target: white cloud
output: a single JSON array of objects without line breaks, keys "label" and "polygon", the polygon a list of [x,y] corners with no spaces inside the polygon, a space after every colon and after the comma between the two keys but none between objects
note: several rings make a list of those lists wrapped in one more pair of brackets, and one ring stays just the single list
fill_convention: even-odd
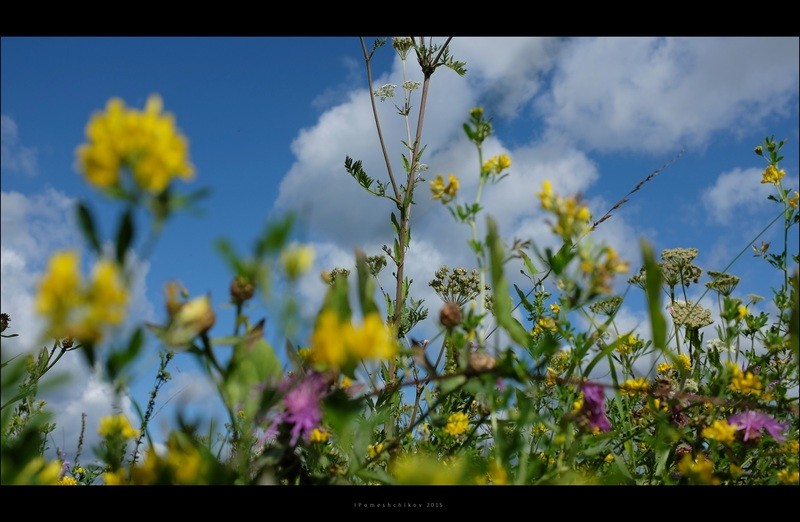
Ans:
[{"label": "white cloud", "polygon": [[[11,324],[5,333],[18,333],[18,337],[3,339],[3,350],[6,355],[39,350],[41,346],[43,323],[34,310],[34,296],[37,281],[50,255],[58,249],[69,247],[80,249],[81,241],[74,222],[74,201],[62,193],[48,187],[41,193],[29,195],[12,192],[0,192],[0,276],[2,283],[0,290],[0,309],[11,316]],[[78,352],[67,352],[43,379],[39,395],[48,402],[48,410],[53,412],[57,430],[53,433],[49,451],[54,452],[57,447],[67,452],[67,458],[73,457],[81,427],[81,413],[86,413],[85,455],[91,455],[90,449],[98,440],[96,432],[99,418],[115,411],[122,411],[135,423],[128,397],[121,397],[115,405],[113,389],[88,367],[82,354]],[[152,304],[147,300],[145,279],[149,268],[149,263],[134,259],[131,264],[134,268],[130,295],[129,318],[121,332],[131,332],[134,321],[153,319]],[[51,389],[46,383],[67,376],[68,382]]]},{"label": "white cloud", "polygon": [[626,150],[660,152],[679,148],[703,146],[713,132],[756,126],[770,114],[788,114],[796,104],[798,85],[798,39],[791,38],[582,38],[571,42],[558,58],[550,90],[538,106],[552,130],[564,132],[591,148],[605,151]]},{"label": "white cloud", "polygon": [[32,177],[38,175],[37,149],[22,145],[19,139],[19,133],[17,124],[12,118],[6,115],[0,115],[0,165],[2,172],[19,173]]},{"label": "white cloud", "polygon": [[758,183],[761,179],[762,170],[757,168],[742,169],[736,168],[730,171],[722,173],[717,179],[715,183],[704,192],[703,201],[711,217],[720,224],[729,223],[736,223],[740,219],[735,219],[740,212],[752,213],[761,206],[769,194],[775,191],[772,185]]}]

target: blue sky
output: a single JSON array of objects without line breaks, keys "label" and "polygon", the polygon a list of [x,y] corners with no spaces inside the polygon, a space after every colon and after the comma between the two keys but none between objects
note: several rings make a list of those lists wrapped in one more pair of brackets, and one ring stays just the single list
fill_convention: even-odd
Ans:
[{"label": "blue sky", "polygon": [[[155,322],[163,319],[163,283],[177,278],[195,295],[210,292],[219,313],[218,335],[230,330],[230,312],[225,306],[230,275],[213,247],[214,238],[225,237],[246,252],[267,218],[291,209],[304,212],[298,239],[314,243],[318,255],[315,268],[297,288],[307,318],[315,312],[324,289],[318,275],[321,269],[352,265],[352,247],[359,246],[372,254],[391,241],[387,203],[365,195],[341,167],[346,154],[362,160],[372,177],[383,179],[358,38],[14,38],[2,38],[2,310],[12,315],[12,330],[23,335],[3,342],[3,354],[29,348],[40,326],[31,309],[36,280],[50,252],[79,242],[72,218],[72,201],[87,198],[102,217],[109,238],[116,210],[98,197],[73,170],[74,154],[89,116],[115,95],[140,108],[150,93],[159,93],[189,140],[197,178],[186,190],[207,186],[213,190],[200,217],[182,215],[170,222],[153,255],[142,264],[131,307],[131,317]],[[514,162],[509,177],[483,194],[486,211],[498,218],[503,234],[553,244],[534,197],[544,179],[551,179],[557,192],[582,192],[597,217],[639,181],[684,148],[684,154],[598,230],[597,237],[612,244],[638,269],[637,239],[645,236],[657,249],[694,246],[700,248],[699,266],[720,271],[777,212],[759,182],[763,165],[751,149],[768,134],[787,139],[784,164],[789,185],[798,186],[798,38],[455,38],[452,44],[453,56],[468,63],[465,79],[443,68],[433,76],[424,137],[430,177],[455,172],[462,180],[462,194],[474,194],[476,158],[460,127],[471,107],[482,104],[494,121],[496,136],[486,144],[486,155],[507,151]],[[418,193],[410,265],[418,296],[425,297],[434,318],[440,303],[425,285],[440,264],[471,266],[465,233],[423,186]],[[73,447],[82,410],[96,417],[110,410],[107,391],[74,356],[63,367],[85,379],[50,401],[59,410],[56,443]],[[202,404],[211,389],[198,383],[190,356],[178,355],[173,368],[175,379],[160,396]],[[764,279],[762,263],[745,254],[729,271],[743,277],[739,292],[767,295],[775,279]],[[399,62],[389,48],[383,48],[374,62],[375,84],[401,83]],[[388,141],[398,166],[403,125],[388,102],[379,104]],[[157,356],[152,342],[148,360],[138,368],[133,393],[144,404]],[[620,318],[626,328],[647,330],[633,291],[631,303]],[[414,333],[423,338],[435,332],[431,321]],[[776,242],[778,230],[770,230],[763,239]],[[421,79],[411,59],[410,79]],[[168,409],[156,423],[170,421]]]}]

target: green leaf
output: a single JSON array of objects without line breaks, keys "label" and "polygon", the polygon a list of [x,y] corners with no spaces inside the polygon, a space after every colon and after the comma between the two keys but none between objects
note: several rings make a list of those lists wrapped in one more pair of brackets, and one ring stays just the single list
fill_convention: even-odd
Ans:
[{"label": "green leaf", "polygon": [[491,217],[487,217],[487,227],[488,231],[486,241],[490,253],[492,286],[496,297],[493,310],[499,326],[506,330],[512,339],[521,346],[528,347],[532,339],[525,328],[511,315],[512,310],[509,284],[503,273],[503,261],[505,257],[502,242],[499,237],[496,223]]},{"label": "green leaf", "polygon": [[400,226],[396,216],[392,211],[391,216],[391,222],[395,233],[398,233],[400,229]]},{"label": "green leaf", "polygon": [[215,245],[222,258],[237,275],[246,276],[250,274],[246,263],[243,262],[236,253],[232,245],[226,239],[218,239]]},{"label": "green leaf", "polygon": [[567,266],[575,256],[577,254],[572,250],[573,245],[571,241],[566,241],[554,256],[551,256],[551,252],[548,248],[547,253],[549,264],[556,276],[562,274],[565,270]]},{"label": "green leaf", "polygon": [[446,378],[441,380],[439,384],[440,391],[440,395],[446,395],[459,388],[464,384],[467,380],[466,376],[462,375]]},{"label": "green leaf", "polygon": [[286,243],[294,223],[294,214],[288,214],[280,219],[267,225],[266,229],[262,235],[257,241],[255,249],[255,255],[256,259],[262,259],[265,254],[279,251]]},{"label": "green leaf", "polygon": [[144,343],[145,337],[144,332],[142,328],[137,328],[131,337],[127,347],[122,350],[114,352],[110,355],[106,363],[106,372],[113,381],[126,366],[138,356]]},{"label": "green leaf", "polygon": [[124,265],[125,255],[133,240],[135,231],[133,220],[132,212],[129,208],[121,218],[116,236],[116,257],[117,261],[120,265]]},{"label": "green leaf", "polygon": [[534,308],[533,304],[529,301],[522,290],[514,283],[514,287],[521,302],[526,311],[533,312]]},{"label": "green leaf", "polygon": [[528,275],[533,276],[538,272],[535,266],[530,258],[524,251],[520,250],[519,253],[527,270],[528,270]]},{"label": "green leaf", "polygon": [[249,334],[238,344],[234,348],[232,356],[227,369],[223,384],[223,389],[228,406],[233,409],[241,407],[248,418],[252,418],[259,406],[260,400],[253,391],[256,386],[262,384],[276,384],[282,376],[282,366],[272,347],[262,336],[262,332],[258,331],[255,335]]},{"label": "green leaf", "polygon": [[355,252],[356,258],[356,263],[358,287],[358,296],[362,314],[365,317],[373,313],[379,313],[379,310],[373,298],[374,292],[374,281],[370,273],[366,260],[366,256],[364,252],[357,248]]},{"label": "green leaf", "polygon": [[99,256],[101,253],[101,244],[98,237],[92,214],[87,206],[82,202],[77,205],[78,221],[79,225],[84,236],[94,251]]},{"label": "green leaf", "polygon": [[642,240],[641,247],[643,258],[643,262],[646,272],[646,277],[645,290],[651,327],[654,348],[659,351],[666,351],[667,326],[666,321],[661,311],[661,272],[656,262],[652,248],[646,241]]}]

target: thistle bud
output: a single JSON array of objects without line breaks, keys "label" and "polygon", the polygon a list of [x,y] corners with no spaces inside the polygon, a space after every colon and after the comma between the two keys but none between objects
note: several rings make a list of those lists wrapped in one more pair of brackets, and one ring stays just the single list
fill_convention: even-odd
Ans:
[{"label": "thistle bud", "polygon": [[762,145],[757,145],[754,150],[755,154],[759,156],[763,156],[763,150],[761,146]]}]

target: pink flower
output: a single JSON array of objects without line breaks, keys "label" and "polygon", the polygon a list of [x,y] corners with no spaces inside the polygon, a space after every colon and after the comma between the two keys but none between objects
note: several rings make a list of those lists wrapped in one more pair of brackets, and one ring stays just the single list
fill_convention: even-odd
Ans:
[{"label": "pink flower", "polygon": [[611,424],[606,415],[604,405],[604,390],[602,386],[587,382],[582,387],[582,391],[584,395],[584,400],[581,412],[588,420],[592,429],[598,428],[601,431],[608,431],[612,428]]},{"label": "pink flower", "polygon": [[289,389],[283,399],[285,410],[279,414],[271,428],[275,428],[280,424],[285,424],[291,427],[291,445],[294,446],[301,435],[307,443],[313,429],[318,427],[322,417],[320,402],[328,393],[329,383],[324,375],[312,371],[302,380],[284,382],[282,386]]},{"label": "pink flower", "polygon": [[786,441],[783,433],[787,427],[785,423],[780,423],[770,416],[764,413],[748,410],[728,418],[728,423],[737,426],[737,430],[744,430],[743,440],[758,439],[761,435],[761,429],[766,430],[775,441],[780,442]]}]

